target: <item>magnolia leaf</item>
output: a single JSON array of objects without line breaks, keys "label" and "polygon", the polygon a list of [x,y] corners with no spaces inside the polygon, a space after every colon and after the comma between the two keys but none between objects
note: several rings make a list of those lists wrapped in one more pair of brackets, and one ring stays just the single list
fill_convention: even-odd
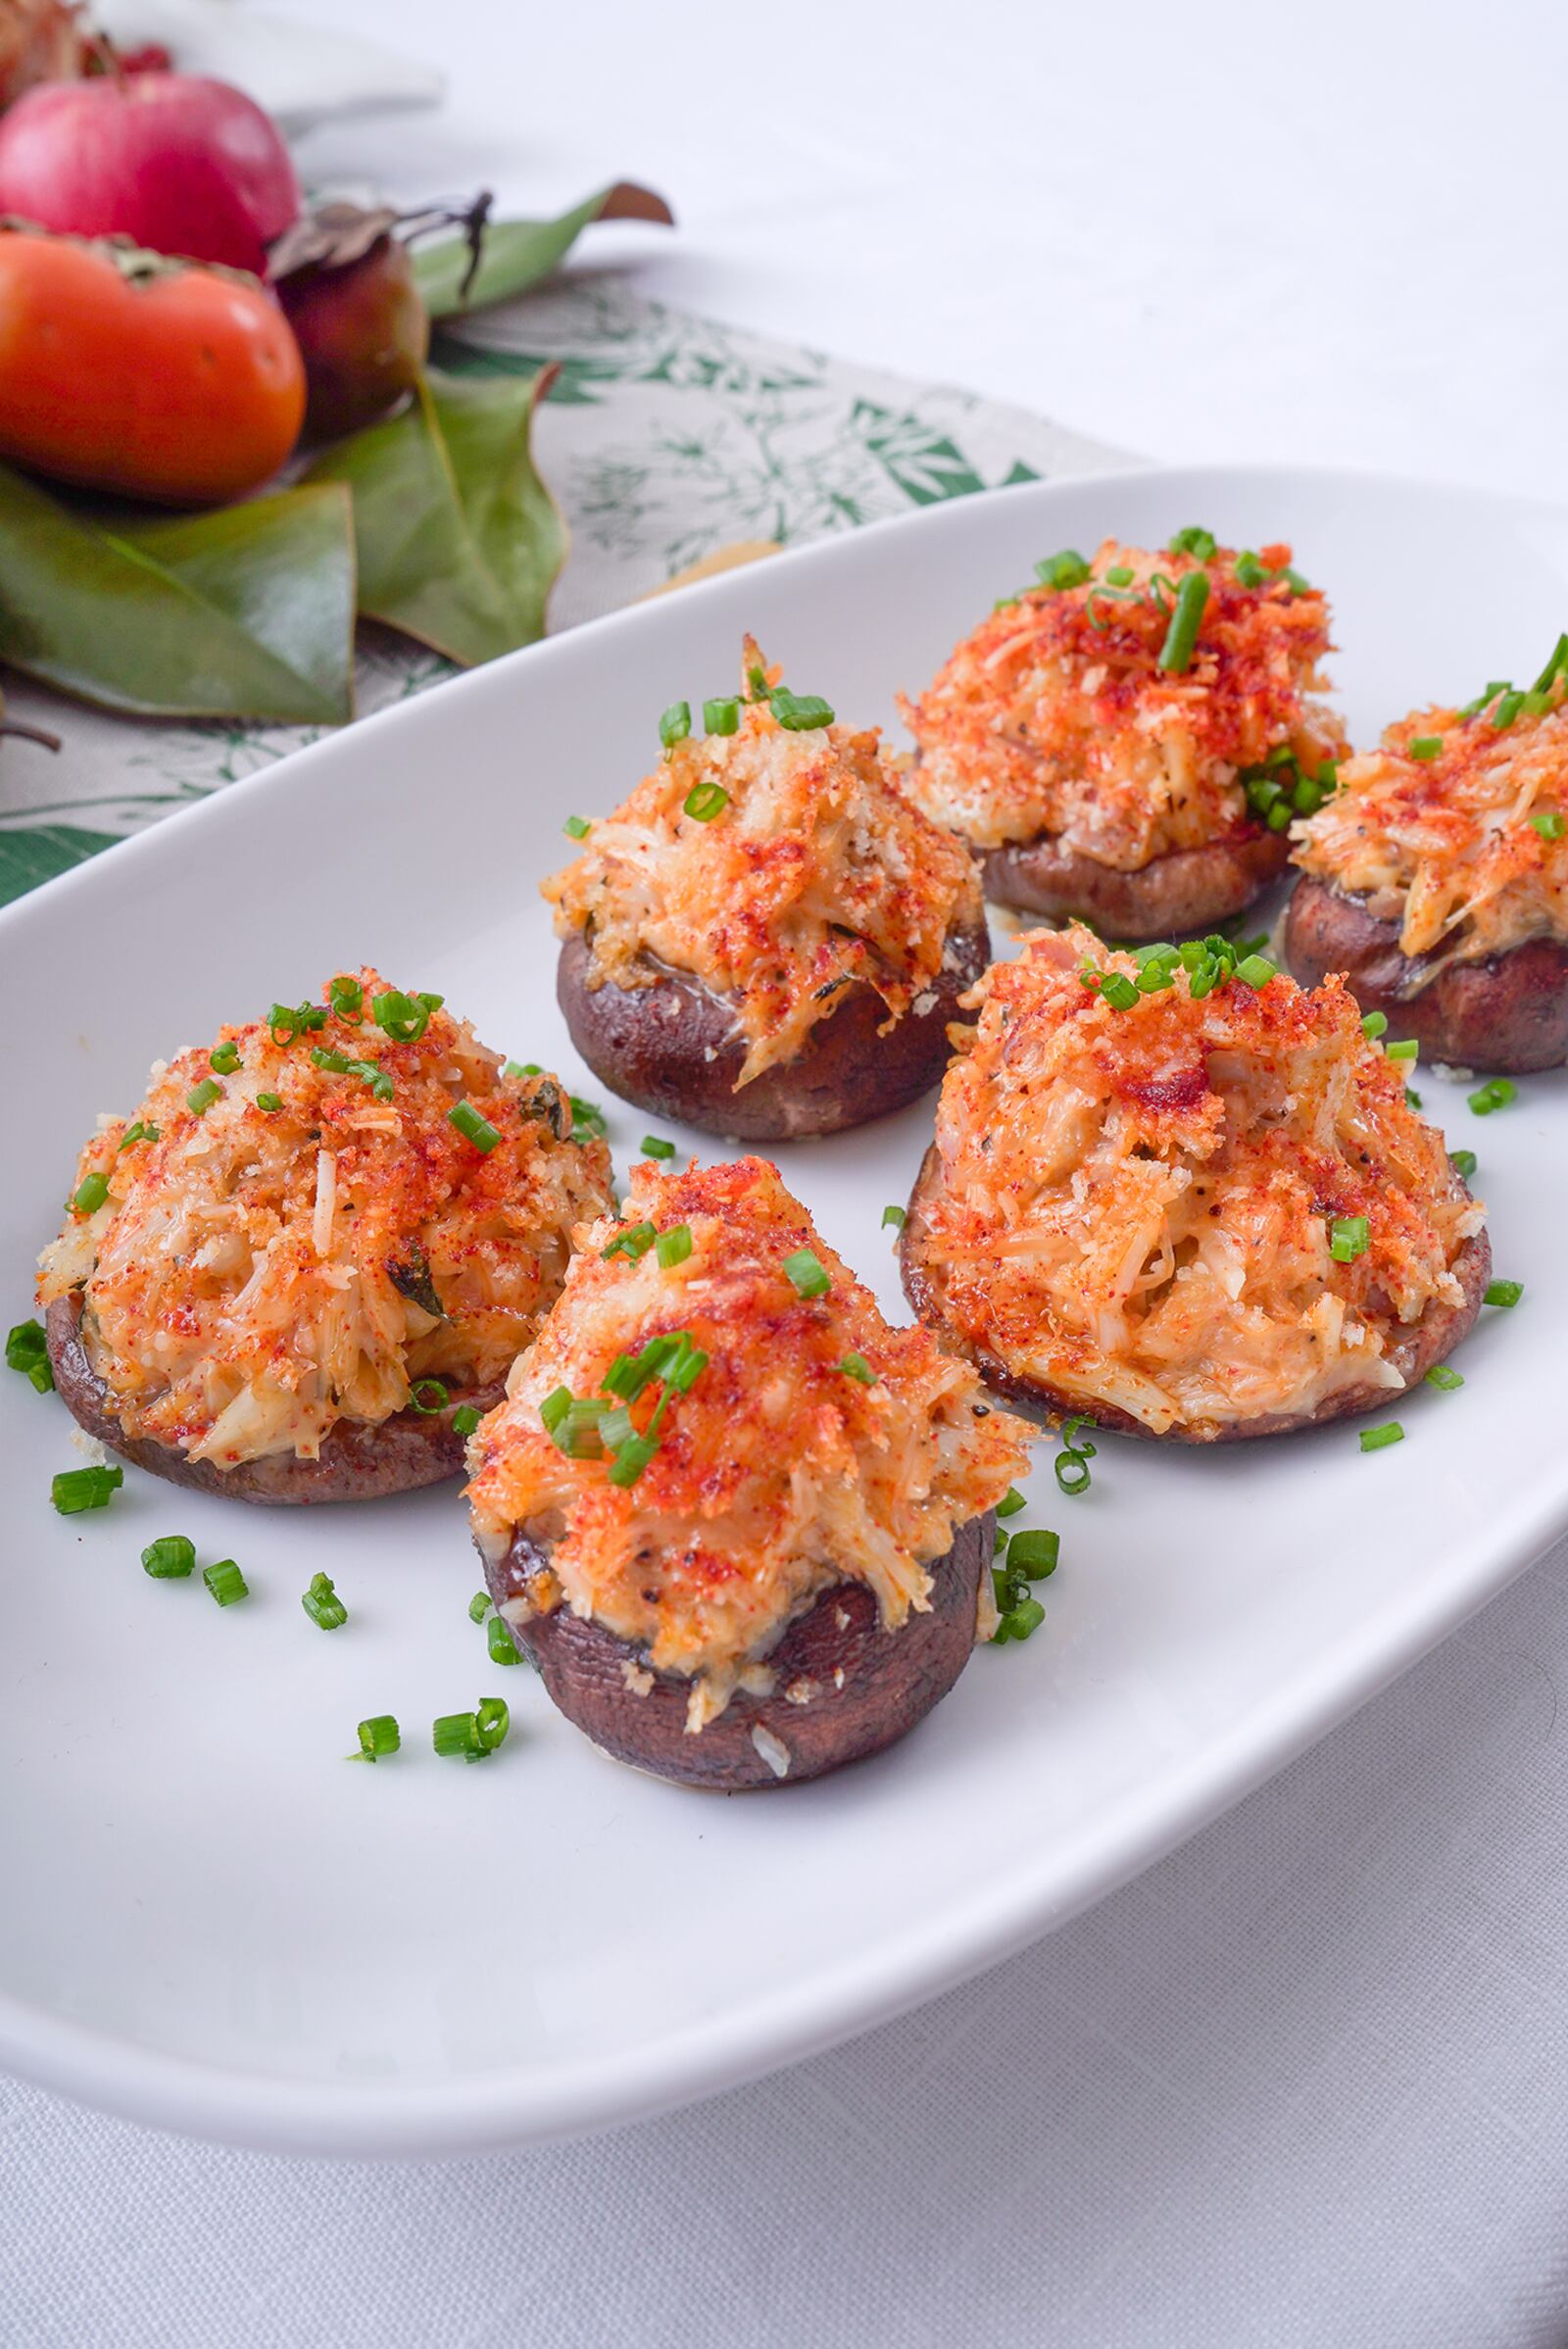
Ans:
[{"label": "magnolia leaf", "polygon": [[480,233],[480,262],[465,291],[472,258],[467,236],[454,236],[413,251],[416,281],[433,319],[440,319],[514,298],[555,270],[584,227],[601,220],[629,218],[672,226],[674,216],[662,196],[634,182],[620,181],[552,221],[507,220],[485,224]]},{"label": "magnolia leaf", "polygon": [[84,702],[134,714],[316,723],[340,723],[352,715],[352,659],[355,593],[352,519],[347,493],[333,485],[294,489],[210,513],[155,517],[89,503],[65,503],[8,466],[0,465],[0,660]]},{"label": "magnolia leaf", "polygon": [[547,394],[555,369],[545,369],[527,384],[509,379],[466,380],[428,370],[414,404],[324,453],[305,476],[310,483],[345,483],[353,493],[361,612],[432,647],[463,666],[476,665],[543,636],[548,596],[565,559],[566,529],[533,464],[530,442],[534,407]]}]

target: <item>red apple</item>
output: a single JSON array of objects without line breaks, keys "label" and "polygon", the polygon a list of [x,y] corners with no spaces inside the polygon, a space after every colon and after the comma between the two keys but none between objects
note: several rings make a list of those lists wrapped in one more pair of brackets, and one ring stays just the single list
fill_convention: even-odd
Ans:
[{"label": "red apple", "polygon": [[286,147],[269,117],[240,91],[214,79],[157,72],[48,84],[31,89],[0,121],[0,211],[56,231],[89,236],[122,233],[153,251],[265,272],[267,245],[292,223],[300,210],[298,185]]}]

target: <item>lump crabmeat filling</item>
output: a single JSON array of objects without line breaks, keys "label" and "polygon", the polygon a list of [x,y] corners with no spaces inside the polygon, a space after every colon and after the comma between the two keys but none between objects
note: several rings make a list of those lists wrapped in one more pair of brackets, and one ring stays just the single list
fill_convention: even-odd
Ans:
[{"label": "lump crabmeat filling", "polygon": [[[958,646],[920,700],[899,705],[921,753],[908,785],[930,815],[987,851],[1050,836],[1101,863],[1130,872],[1170,852],[1201,847],[1255,824],[1246,779],[1286,756],[1307,783],[1345,748],[1340,720],[1311,697],[1329,642],[1327,601],[1291,571],[1291,548],[1273,544],[1254,554],[1217,548],[1208,533],[1185,532],[1200,550],[1152,552],[1106,540],[1089,564],[1073,555],[1041,565],[1042,575],[1072,582],[1032,588],[1004,601]],[[1197,634],[1182,665],[1164,665],[1183,584],[1202,575]]]},{"label": "lump crabmeat filling", "polygon": [[1496,955],[1539,936],[1568,943],[1568,677],[1550,667],[1530,694],[1496,684],[1466,710],[1438,706],[1412,713],[1387,730],[1380,749],[1351,758],[1340,770],[1340,791],[1313,817],[1293,826],[1294,860],[1308,876],[1364,900],[1372,916],[1399,923],[1402,953],[1432,958],[1429,978],[1449,962]]},{"label": "lump crabmeat filling", "polygon": [[1155,993],[1136,988],[1148,962],[1105,951],[1089,930],[1030,933],[1016,960],[996,965],[968,1000],[980,1016],[944,1085],[936,1126],[941,1178],[922,1204],[945,1317],[962,1340],[1088,1409],[1108,1402],[1158,1435],[1178,1425],[1202,1433],[1241,1417],[1308,1414],[1345,1387],[1402,1388],[1402,1374],[1384,1357],[1388,1337],[1438,1299],[1460,1300],[1453,1260],[1485,1217],[1449,1168],[1441,1137],[1406,1105],[1402,1076],[1362,1033],[1357,1008],[1337,978],[1310,994],[1278,973],[1255,989],[1235,976],[1195,1001],[1188,971],[1172,958]]},{"label": "lump crabmeat filling", "polygon": [[848,984],[864,980],[881,996],[892,1025],[941,974],[951,931],[983,918],[978,880],[966,850],[918,811],[881,750],[877,731],[798,722],[801,702],[775,692],[776,677],[748,639],[745,665],[753,698],[710,706],[733,723],[733,731],[682,736],[613,813],[590,824],[582,856],[541,885],[563,939],[581,932],[591,951],[590,986],[643,987],[659,978],[659,964],[693,974],[735,1006],[736,1023],[749,1048],[736,1089],[800,1052],[815,1023],[831,1015]]},{"label": "lump crabmeat filling", "polygon": [[[592,1617],[655,1669],[691,1678],[687,1729],[699,1732],[760,1668],[786,1629],[823,1590],[845,1580],[867,1585],[889,1629],[929,1608],[930,1567],[950,1549],[957,1527],[992,1507],[1023,1466],[1026,1429],[986,1402],[972,1368],[941,1352],[923,1328],[895,1328],[823,1242],[769,1163],[754,1157],[672,1175],[638,1167],[623,1211],[583,1233],[560,1300],[510,1377],[508,1396],[470,1439],[470,1503],[480,1547],[494,1560],[520,1531],[549,1558],[531,1578],[525,1610]],[[634,1365],[681,1336],[682,1359],[640,1385]],[[627,1420],[605,1418],[623,1400]]]},{"label": "lump crabmeat filling", "polygon": [[368,968],[334,979],[330,1003],[221,1030],[218,1043],[158,1065],[133,1120],[108,1119],[82,1152],[66,1226],[40,1258],[39,1302],[83,1291],[82,1343],[127,1436],[153,1439],[223,1467],[287,1449],[312,1459],[339,1418],[374,1424],[409,1406],[412,1388],[426,1378],[472,1388],[499,1381],[561,1287],[573,1224],[610,1203],[608,1149],[572,1141],[570,1104],[552,1079],[504,1075],[501,1060],[434,998],[404,997]]}]

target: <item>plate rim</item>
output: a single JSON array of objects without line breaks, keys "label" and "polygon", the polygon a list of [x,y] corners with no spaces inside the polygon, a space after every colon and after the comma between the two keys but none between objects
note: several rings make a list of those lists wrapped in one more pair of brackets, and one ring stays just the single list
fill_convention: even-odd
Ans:
[{"label": "plate rim", "polygon": [[[565,2140],[655,2116],[751,2082],[892,2020],[1004,1960],[1144,1873],[1287,1767],[1498,1593],[1568,1527],[1568,1484],[1494,1522],[1483,1566],[1457,1560],[1432,1582],[1414,1582],[1159,1779],[1129,1790],[1089,1835],[1058,1840],[1047,1883],[1027,1859],[909,1931],[894,1952],[873,1949],[628,2053],[543,2073],[515,2066],[429,2082],[366,2084],[290,2080],[159,2050],[65,2017],[0,1986],[0,2063],[36,2084],[152,2127],[271,2153],[415,2159]],[[73,892],[104,887],[103,869],[131,887],[138,857],[189,851],[203,823],[232,822],[257,794],[291,788],[343,743],[417,717],[442,696],[495,690],[497,680],[637,628],[669,609],[659,599],[611,612],[355,721],[122,841],[0,908],[0,941],[63,914]],[[767,570],[819,568],[869,539],[913,532],[935,537],[975,499],[1022,499],[1041,511],[1102,483],[1139,481],[1155,491],[1316,483],[1462,502],[1496,515],[1534,515],[1568,526],[1568,502],[1480,486],[1337,465],[1129,464],[984,491],[781,551]],[[737,573],[692,583],[681,598],[735,597]]]}]

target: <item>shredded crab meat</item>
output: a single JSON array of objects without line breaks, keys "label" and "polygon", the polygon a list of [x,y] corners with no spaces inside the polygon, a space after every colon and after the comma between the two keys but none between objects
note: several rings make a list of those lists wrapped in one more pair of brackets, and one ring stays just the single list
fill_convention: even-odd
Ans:
[{"label": "shredded crab meat", "polygon": [[[419,1039],[399,1043],[372,1023],[369,1007],[387,983],[368,968],[357,973],[365,1008],[284,1041],[264,1022],[225,1027],[214,1047],[192,1049],[158,1066],[133,1119],[107,1119],[82,1152],[75,1180],[102,1175],[109,1197],[91,1213],[74,1208],[40,1262],[39,1302],[83,1292],[82,1341],[124,1430],[224,1467],[285,1449],[312,1459],[338,1419],[376,1424],[408,1406],[413,1384],[435,1377],[457,1392],[497,1383],[560,1291],[574,1223],[603,1211],[611,1198],[606,1145],[573,1143],[568,1100],[551,1077],[510,1078],[466,1023],[438,1008]],[[468,1100],[501,1137],[486,1156],[449,1122],[457,1101]],[[389,1101],[376,1101],[363,1075],[318,1066],[316,1052],[362,1062],[393,1086]],[[219,1097],[197,1111],[188,1097],[211,1080]]]},{"label": "shredded crab meat", "polygon": [[[1339,791],[1312,818],[1293,825],[1294,860],[1307,875],[1362,899],[1373,916],[1399,923],[1401,952],[1412,957],[1430,957],[1427,980],[1450,962],[1495,955],[1538,936],[1568,942],[1568,827],[1549,836],[1568,808],[1568,681],[1559,676],[1536,698],[1545,707],[1521,709],[1504,728],[1494,723],[1502,710],[1497,695],[1468,715],[1446,706],[1417,710],[1386,730],[1380,749],[1353,758],[1341,768]],[[1410,743],[1441,745],[1434,757],[1412,758]]]},{"label": "shredded crab meat", "polygon": [[[929,1606],[930,1566],[950,1549],[957,1527],[995,1505],[1023,1467],[1027,1430],[986,1402],[972,1368],[941,1352],[922,1328],[894,1328],[818,1235],[770,1163],[752,1157],[673,1175],[639,1166],[620,1221],[608,1217],[583,1234],[560,1299],[511,1376],[507,1400],[484,1420],[470,1443],[473,1526],[487,1556],[504,1555],[518,1529],[551,1552],[529,1602],[547,1611],[563,1603],[605,1626],[652,1668],[692,1678],[687,1727],[699,1731],[825,1588],[852,1579],[874,1591],[883,1625],[895,1629]],[[612,1484],[607,1459],[569,1459],[544,1429],[539,1404],[559,1388],[595,1396],[614,1359],[679,1329],[710,1356],[696,1384],[669,1403],[658,1450],[632,1487]],[[635,1262],[603,1252],[629,1224],[647,1219],[662,1231],[684,1222],[693,1236],[690,1256],[666,1269],[651,1248]],[[786,1257],[809,1248],[831,1276],[826,1295],[804,1298],[782,1268]],[[848,1353],[862,1354],[876,1378],[864,1385],[839,1367]],[[640,1427],[658,1405],[651,1391],[632,1407]]]},{"label": "shredded crab meat", "polygon": [[[1117,870],[1138,870],[1159,856],[1256,829],[1239,776],[1286,747],[1308,773],[1345,749],[1341,721],[1311,695],[1322,683],[1318,666],[1329,648],[1329,607],[1318,591],[1296,592],[1280,574],[1292,562],[1288,545],[1261,549],[1267,583],[1249,587],[1237,576],[1235,551],[1220,548],[1208,562],[1111,542],[1102,545],[1081,587],[1028,590],[992,612],[956,650],[922,697],[899,705],[921,753],[908,784],[930,815],[987,850],[1048,837]],[[1209,590],[1193,660],[1184,671],[1168,674],[1158,666],[1174,593],[1188,573],[1205,570]],[[1106,572],[1129,571],[1126,586],[1106,594]]]},{"label": "shredded crab meat", "polygon": [[[1356,1006],[1337,979],[1309,993],[1279,974],[1257,991],[1235,979],[1195,1003],[1185,973],[1122,1012],[1083,984],[1085,967],[1136,975],[1140,965],[1080,930],[1027,934],[1016,960],[996,965],[966,1001],[980,1014],[945,1083],[936,1127],[941,1179],[923,1207],[945,1315],[961,1339],[1090,1411],[1110,1404],[1158,1434],[1180,1426],[1201,1433],[1237,1419],[1309,1413],[1346,1387],[1403,1385],[1385,1353],[1390,1336],[1436,1300],[1459,1301],[1454,1258],[1485,1218],[1447,1164],[1441,1136],[1407,1106],[1400,1073],[1362,1033]],[[1333,1222],[1365,1216],[1370,1245],[1348,1263],[1331,1257]]]},{"label": "shredded crab meat", "polygon": [[[582,856],[542,884],[562,938],[580,931],[592,951],[590,985],[647,986],[666,967],[693,974],[733,1005],[748,1051],[736,1089],[799,1053],[815,1023],[832,1015],[850,983],[864,980],[883,998],[891,1027],[939,977],[951,932],[983,917],[978,883],[968,853],[914,806],[872,730],[857,732],[836,724],[791,732],[760,698],[743,702],[736,733],[691,737],[676,744],[612,815],[593,823]],[[725,800],[708,821],[685,811],[691,793],[717,785]],[[762,671],[761,655],[748,638],[744,673]]]}]

